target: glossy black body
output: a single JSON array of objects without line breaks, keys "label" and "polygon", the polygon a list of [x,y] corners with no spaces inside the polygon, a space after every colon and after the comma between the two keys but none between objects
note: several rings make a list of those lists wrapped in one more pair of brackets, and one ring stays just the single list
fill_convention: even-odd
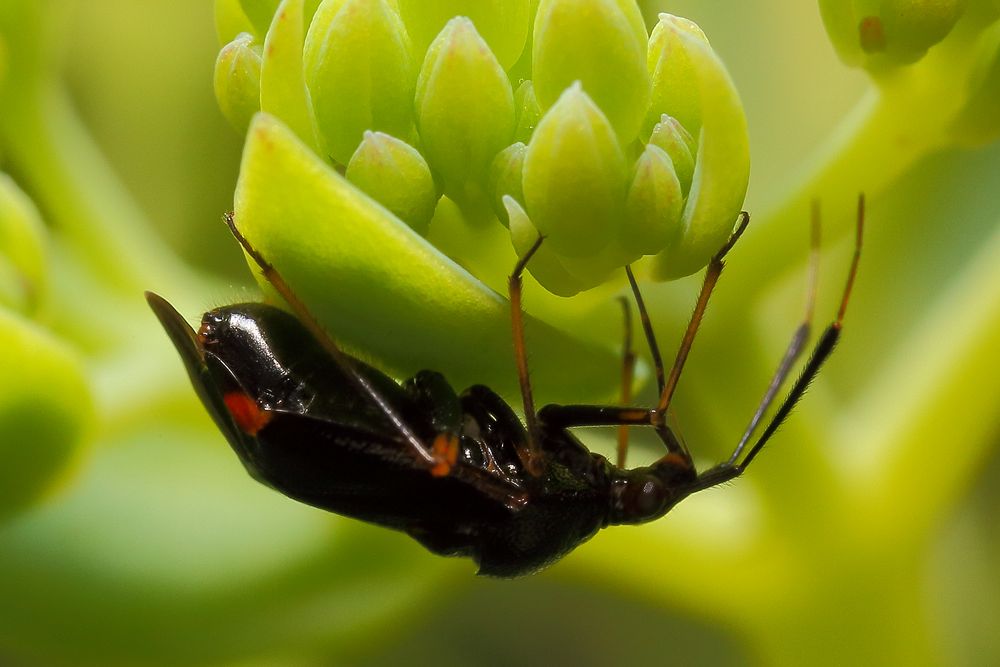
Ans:
[{"label": "glossy black body", "polygon": [[[258,303],[239,304],[206,312],[196,333],[168,303],[152,294],[149,301],[177,347],[199,396],[252,477],[296,500],[337,513],[406,532],[437,554],[467,556],[478,562],[480,574],[509,577],[533,572],[553,562],[609,524],[654,519],[691,491],[695,479],[693,470],[658,467],[625,471],[589,451],[568,430],[546,426],[541,410],[541,443],[544,463],[542,475],[527,474],[522,458],[527,436],[521,421],[501,398],[485,386],[474,386],[457,395],[440,374],[425,370],[402,384],[354,358],[354,370],[369,381],[422,441],[430,443],[443,434],[458,436],[458,458],[446,476],[433,476],[377,405],[360,393],[343,371],[295,317],[278,308]],[[267,419],[259,431],[241,426],[224,399],[233,393],[249,397]],[[656,507],[639,491],[656,486]],[[676,498],[661,498],[668,484]]]}]

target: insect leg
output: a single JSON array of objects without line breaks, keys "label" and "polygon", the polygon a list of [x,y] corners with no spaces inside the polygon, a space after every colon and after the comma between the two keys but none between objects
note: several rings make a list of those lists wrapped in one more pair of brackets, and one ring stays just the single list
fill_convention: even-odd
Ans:
[{"label": "insect leg", "polygon": [[732,479],[740,475],[748,466],[785,420],[807,390],[809,385],[819,372],[823,364],[833,351],[840,337],[847,306],[852,292],[859,265],[863,236],[865,202],[863,195],[858,200],[855,249],[836,319],[827,328],[813,349],[811,356],[801,374],[785,398],[759,438],[742,461],[735,462],[738,451],[725,463],[707,471],[699,476],[697,490],[701,490]]},{"label": "insect leg", "polygon": [[542,472],[542,463],[540,453],[540,437],[530,381],[525,343],[522,301],[522,275],[528,262],[540,247],[544,237],[540,236],[524,256],[520,258],[508,280],[508,287],[511,310],[512,338],[528,435],[527,451],[520,454],[527,470],[534,476],[540,476]]},{"label": "insect leg", "polygon": [[236,227],[234,216],[231,212],[224,215],[224,219],[232,234],[261,270],[264,276],[282,297],[314,337],[330,355],[363,394],[367,396],[378,406],[418,457],[427,463],[434,474],[447,474],[449,467],[447,461],[442,460],[442,456],[433,452],[415,435],[402,418],[376,389],[360,374],[354,368],[349,358],[319,324],[309,310],[294,293],[277,270],[256,250]]},{"label": "insect leg", "polygon": [[630,265],[626,265],[625,269],[637,307],[644,333],[654,365],[657,381],[658,393],[662,394],[665,382],[664,368],[661,354],[644,301]]},{"label": "insect leg", "polygon": [[[636,356],[632,347],[632,327],[631,312],[627,300],[624,297],[620,298],[623,314],[623,362],[621,400],[621,405],[628,405],[631,401],[631,393],[634,376],[634,372],[636,361]],[[619,427],[617,447],[617,467],[625,468],[628,445],[629,427],[623,424]]]},{"label": "insect leg", "polygon": [[735,230],[728,241],[709,263],[698,299],[669,375],[660,396],[659,402],[655,410],[658,416],[658,423],[663,423],[675,389],[711,295],[724,267],[724,257],[731,249],[749,224],[749,214],[742,211]]}]

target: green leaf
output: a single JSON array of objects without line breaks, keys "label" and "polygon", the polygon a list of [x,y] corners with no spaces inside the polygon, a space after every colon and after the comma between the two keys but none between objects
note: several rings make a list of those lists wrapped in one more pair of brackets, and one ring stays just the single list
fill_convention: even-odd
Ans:
[{"label": "green leaf", "polygon": [[[517,378],[511,353],[509,303],[474,278],[322,162],[277,119],[261,113],[250,127],[237,189],[235,207],[237,225],[261,253],[276,266],[301,299],[336,338],[352,349],[365,350],[399,377],[427,368],[442,371],[456,387],[485,382],[509,398],[518,397]],[[584,401],[611,394],[620,370],[617,354],[586,344],[529,316],[526,324],[536,391],[544,400]]]}]

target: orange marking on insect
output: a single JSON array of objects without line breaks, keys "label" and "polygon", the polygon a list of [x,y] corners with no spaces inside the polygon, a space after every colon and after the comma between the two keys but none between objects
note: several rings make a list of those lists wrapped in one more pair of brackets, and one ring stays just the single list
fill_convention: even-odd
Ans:
[{"label": "orange marking on insect", "polygon": [[240,430],[249,435],[254,436],[269,423],[272,417],[271,413],[259,407],[251,397],[241,391],[235,391],[224,394],[223,400],[227,408]]},{"label": "orange marking on insect", "polygon": [[680,468],[689,469],[691,466],[690,462],[678,453],[667,453],[661,460],[662,463],[668,463],[673,466]]},{"label": "orange marking on insect", "polygon": [[456,434],[450,433],[439,433],[433,441],[431,449],[436,461],[430,472],[435,477],[440,477],[447,476],[457,461],[458,456],[459,440]]}]

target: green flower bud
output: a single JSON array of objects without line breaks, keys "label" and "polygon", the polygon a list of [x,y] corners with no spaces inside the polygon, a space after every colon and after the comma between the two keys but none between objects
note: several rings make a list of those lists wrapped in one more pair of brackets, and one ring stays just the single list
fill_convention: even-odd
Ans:
[{"label": "green flower bud", "polygon": [[708,40],[698,26],[689,20],[663,13],[659,15],[659,21],[650,36],[647,53],[647,67],[652,87],[650,104],[646,119],[646,127],[650,128],[660,121],[663,113],[672,116],[692,135],[696,135],[701,125],[701,115],[696,76],[686,41],[679,39],[678,35],[683,34],[694,38],[708,45]]},{"label": "green flower bud", "polygon": [[5,306],[29,314],[35,311],[44,295],[47,287],[46,232],[37,210],[32,202],[6,174],[0,174],[0,306]]},{"label": "green flower bud", "polygon": [[470,19],[504,70],[509,70],[518,60],[525,46],[529,30],[531,0],[419,0],[399,0],[399,8],[411,36],[418,59],[422,59],[429,45],[451,19],[457,16],[464,16]]},{"label": "green flower bud", "polygon": [[661,148],[651,143],[646,148],[636,164],[634,176],[626,200],[626,222],[622,235],[622,244],[625,249],[643,255],[657,254],[679,233],[684,194],[671,157]]},{"label": "green flower bud", "polygon": [[864,67],[873,71],[910,64],[921,59],[929,49],[947,36],[965,9],[966,0],[820,0],[821,13],[828,33],[841,59],[848,65]]},{"label": "green flower bud", "polygon": [[516,112],[516,126],[514,136],[515,141],[528,143],[542,115],[531,80],[525,80],[514,93],[514,100]]},{"label": "green flower bud", "polygon": [[33,504],[63,478],[76,457],[92,418],[93,404],[81,361],[69,349],[33,324],[0,308],[0,367],[8,380],[0,383],[0,520]]},{"label": "green flower bud", "polygon": [[425,154],[433,170],[440,178],[449,197],[459,202],[468,201],[484,188],[487,169],[495,155],[509,144],[514,130],[514,102],[510,84],[502,68],[471,22],[467,18],[458,17],[451,20],[431,45],[418,78],[416,94],[417,122]]},{"label": "green flower bud", "polygon": [[394,9],[384,0],[324,0],[317,11],[305,40],[304,63],[306,83],[310,92],[319,131],[328,155],[340,164],[346,164],[358,146],[365,130],[383,131],[394,136],[407,137],[412,134],[413,119],[412,106],[416,75],[405,27]]},{"label": "green flower bud", "polygon": [[575,82],[541,120],[527,149],[523,170],[523,189],[526,208],[535,226],[547,237],[546,244],[559,255],[581,257],[596,254],[617,236],[621,222],[619,213],[624,200],[627,177],[625,159],[612,125],[579,84]]},{"label": "green flower bud", "polygon": [[680,25],[661,16],[660,26],[674,34],[667,39],[686,54],[693,76],[700,115],[699,145],[691,188],[683,211],[680,232],[654,260],[654,276],[661,279],[672,279],[691,274],[703,267],[728,239],[745,197],[749,176],[749,141],[745,114],[738,94],[724,66],[705,41]]},{"label": "green flower bud", "polygon": [[[543,242],[529,263],[528,270],[535,279],[548,291],[558,296],[567,297],[576,295],[583,289],[583,285],[563,267],[560,259],[547,243]],[[523,257],[537,241],[539,234],[521,205],[512,196],[503,196],[502,203],[505,207],[509,221],[512,244],[518,256]]]},{"label": "green flower bud", "polygon": [[580,81],[616,130],[623,145],[637,137],[648,104],[650,88],[645,66],[647,35],[640,11],[634,0],[541,0],[535,20],[533,42],[533,77],[534,89],[542,109],[549,109],[574,81]]},{"label": "green flower bud", "polygon": [[489,190],[492,195],[492,201],[495,213],[500,221],[506,226],[508,225],[508,212],[503,200],[508,195],[518,202],[524,201],[522,181],[524,159],[526,152],[526,147],[524,143],[518,142],[506,148],[497,155],[491,166],[489,176]]},{"label": "green flower bud", "polygon": [[421,235],[426,235],[430,221],[433,216],[438,197],[429,167],[424,159],[416,149],[401,140],[380,132],[365,132],[362,142],[348,163],[345,176],[348,180],[385,207]]},{"label": "green flower bud", "polygon": [[253,43],[253,36],[248,33],[242,33],[220,51],[215,66],[214,84],[216,99],[223,114],[233,127],[241,133],[245,133],[252,117],[260,109],[261,49]]},{"label": "green flower bud", "polygon": [[654,127],[649,143],[662,149],[671,159],[676,176],[685,195],[690,189],[694,172],[695,156],[697,152],[697,144],[690,135],[676,119],[664,114],[661,120]]},{"label": "green flower bud", "polygon": [[[275,14],[265,40],[261,69],[260,100],[261,110],[279,118],[295,131],[298,136],[316,151],[320,150],[317,130],[303,71],[303,41],[304,37],[303,14],[303,0],[282,0]],[[247,2],[244,2],[244,11],[248,8]]]},{"label": "green flower bud", "polygon": [[881,14],[886,40],[886,49],[897,61],[905,63],[914,62],[922,57],[928,49],[946,37],[952,29],[965,8],[965,0],[884,0],[881,4]]}]

